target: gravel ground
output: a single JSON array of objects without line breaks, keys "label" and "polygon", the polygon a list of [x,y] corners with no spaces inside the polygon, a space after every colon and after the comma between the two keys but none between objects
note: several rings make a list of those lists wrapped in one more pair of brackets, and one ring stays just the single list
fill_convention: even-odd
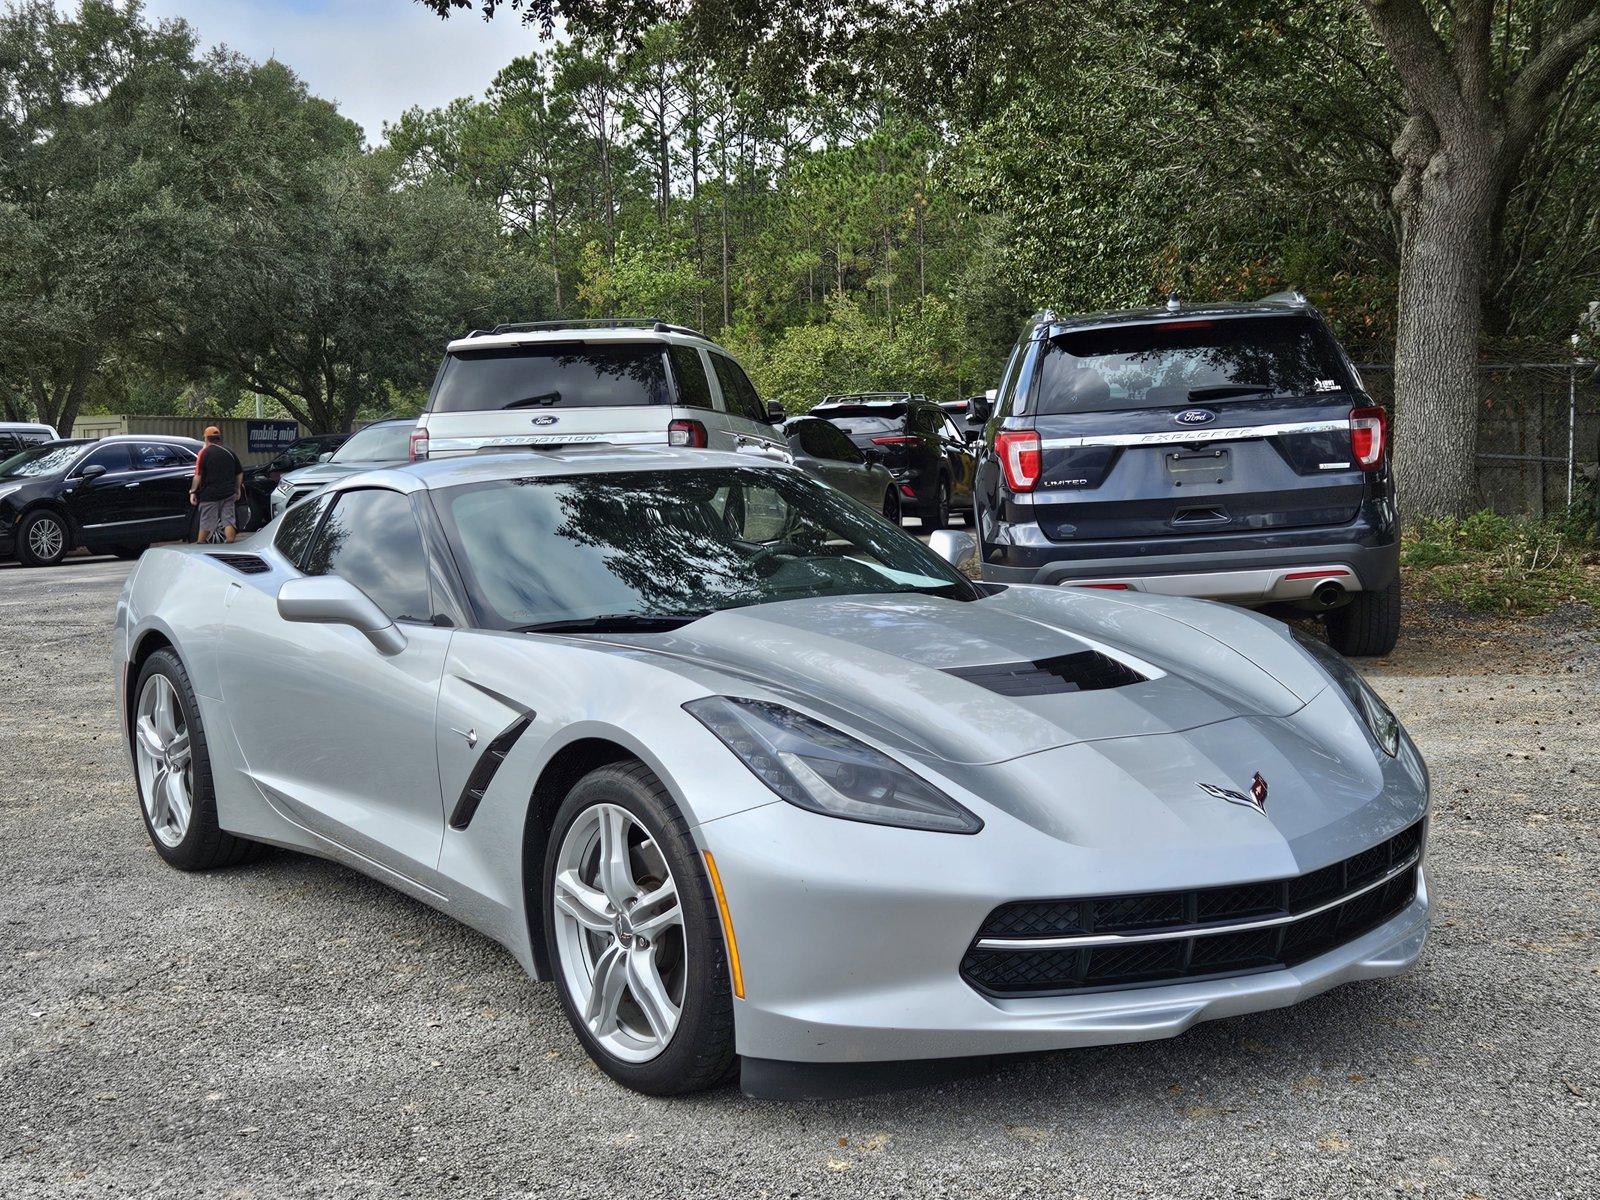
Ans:
[{"label": "gravel ground", "polygon": [[502,949],[349,870],[283,852],[233,872],[188,877],[164,868],[146,842],[116,729],[107,635],[123,563],[77,560],[49,572],[0,567],[0,866],[5,884],[0,999],[0,1196],[813,1196],[1228,1196],[1383,1195],[1592,1197],[1600,1193],[1600,856],[1596,850],[1600,731],[1596,641],[1567,614],[1515,625],[1434,617],[1372,675],[1429,756],[1437,798],[1429,873],[1439,907],[1421,967],[1399,980],[1349,985],[1290,1010],[1204,1025],[1175,1041],[1023,1058],[961,1084],[844,1103],[751,1103],[731,1088],[690,1100],[654,1101],[620,1091],[590,1066],[565,1025],[550,987],[529,982]]}]

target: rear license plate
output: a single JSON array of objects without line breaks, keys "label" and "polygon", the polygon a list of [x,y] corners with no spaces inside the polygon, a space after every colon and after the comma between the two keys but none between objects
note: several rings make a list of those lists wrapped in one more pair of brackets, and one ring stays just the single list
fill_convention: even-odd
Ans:
[{"label": "rear license plate", "polygon": [[1169,477],[1175,485],[1208,483],[1212,484],[1225,483],[1231,481],[1231,455],[1228,449],[1217,449],[1191,452],[1168,452],[1165,456],[1167,470]]}]

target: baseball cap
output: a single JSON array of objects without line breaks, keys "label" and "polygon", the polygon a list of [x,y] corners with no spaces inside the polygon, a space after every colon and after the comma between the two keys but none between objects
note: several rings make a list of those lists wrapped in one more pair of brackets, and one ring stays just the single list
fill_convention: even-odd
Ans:
[{"label": "baseball cap", "polygon": [[205,439],[222,438],[222,432],[219,427],[213,425],[206,428],[203,435]]}]

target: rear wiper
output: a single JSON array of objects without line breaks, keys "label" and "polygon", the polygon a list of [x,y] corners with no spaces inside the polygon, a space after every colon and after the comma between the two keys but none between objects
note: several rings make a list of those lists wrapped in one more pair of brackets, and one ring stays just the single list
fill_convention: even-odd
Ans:
[{"label": "rear wiper", "polygon": [[513,632],[559,632],[566,631],[641,632],[677,629],[694,621],[707,614],[658,615],[615,613],[543,622],[514,627]]},{"label": "rear wiper", "polygon": [[1187,394],[1189,399],[1218,398],[1235,395],[1259,395],[1271,393],[1276,390],[1269,386],[1241,384],[1222,384],[1191,388]]},{"label": "rear wiper", "polygon": [[557,404],[561,399],[561,392],[557,390],[547,392],[510,402],[502,406],[503,409],[511,409],[534,406],[541,406]]}]

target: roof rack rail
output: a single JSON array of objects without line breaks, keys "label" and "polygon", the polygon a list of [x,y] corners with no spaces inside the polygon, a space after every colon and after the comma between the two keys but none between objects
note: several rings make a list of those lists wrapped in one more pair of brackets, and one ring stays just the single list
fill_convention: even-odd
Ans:
[{"label": "roof rack rail", "polygon": [[593,329],[616,329],[633,328],[648,329],[654,332],[668,332],[703,338],[705,335],[689,327],[672,324],[658,317],[615,317],[611,318],[561,319],[496,324],[491,330],[473,329],[465,337],[473,338],[523,332]]}]

